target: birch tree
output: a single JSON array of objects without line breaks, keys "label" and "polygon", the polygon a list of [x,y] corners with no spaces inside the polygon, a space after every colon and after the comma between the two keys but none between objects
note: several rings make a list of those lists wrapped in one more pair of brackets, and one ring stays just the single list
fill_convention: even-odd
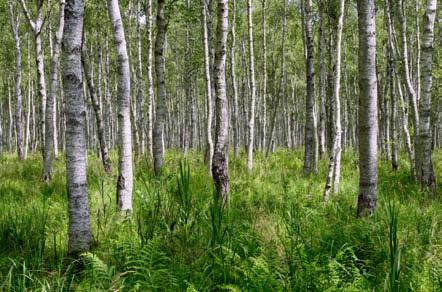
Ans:
[{"label": "birch tree", "polygon": [[24,0],[19,0],[26,18],[33,34],[34,38],[35,46],[36,68],[37,68],[38,96],[41,102],[40,107],[40,112],[41,116],[40,118],[41,140],[42,147],[44,147],[45,141],[45,126],[46,118],[45,120],[47,94],[46,89],[45,71],[44,58],[42,38],[42,31],[44,22],[43,11],[43,6],[44,0],[36,0],[36,16],[35,20],[33,20]]},{"label": "birch tree", "polygon": [[147,148],[151,158],[153,157],[153,151],[152,146],[153,140],[152,136],[153,126],[153,111],[154,89],[154,85],[152,69],[153,59],[152,33],[153,29],[152,12],[152,0],[146,0],[146,24],[147,46],[147,82],[148,80],[147,87]]},{"label": "birch tree", "polygon": [[157,90],[156,111],[156,115],[153,132],[153,143],[154,165],[154,170],[157,175],[161,173],[163,162],[164,150],[163,131],[166,119],[166,96],[165,73],[164,46],[166,34],[166,21],[164,12],[165,8],[166,0],[158,0],[157,5],[157,32],[155,44],[155,66]]},{"label": "birch tree", "polygon": [[402,49],[401,53],[404,76],[406,88],[411,100],[412,109],[414,125],[415,135],[418,136],[419,124],[419,116],[416,91],[413,86],[410,74],[408,46],[407,35],[407,22],[405,14],[405,9],[404,5],[403,0],[397,0],[397,11],[400,27],[400,37],[402,45]]},{"label": "birch tree", "polygon": [[212,137],[212,121],[213,117],[212,92],[212,81],[210,63],[209,39],[208,30],[208,22],[207,18],[208,12],[207,13],[208,7],[206,0],[202,0],[202,16],[203,38],[204,60],[204,71],[205,85],[207,105],[207,124],[206,131],[207,153],[207,163],[209,171],[210,172],[212,168],[212,162],[214,150],[214,145]]},{"label": "birch tree", "polygon": [[59,5],[59,23],[57,31],[56,31],[51,62],[51,75],[49,96],[47,96],[45,118],[46,116],[45,127],[45,134],[44,155],[44,161],[43,180],[49,182],[52,177],[52,167],[56,140],[55,137],[56,133],[55,132],[55,105],[59,87],[59,66],[61,43],[63,35],[64,21],[65,0],[60,0]]},{"label": "birch tree", "polygon": [[342,138],[341,113],[340,92],[341,70],[341,60],[342,34],[345,9],[345,0],[340,0],[338,25],[337,30],[337,35],[336,62],[335,67],[336,71],[334,89],[334,122],[335,128],[333,132],[334,135],[333,140],[333,146],[331,154],[328,172],[324,194],[324,201],[328,201],[332,190],[334,194],[337,194],[339,190],[340,174],[340,170],[342,147],[341,136]]},{"label": "birch tree", "polygon": [[247,0],[248,29],[249,53],[249,60],[250,88],[251,94],[249,110],[248,133],[247,159],[247,165],[249,172],[253,170],[253,158],[254,142],[255,120],[256,86],[255,76],[254,61],[254,48],[253,31],[252,0]]},{"label": "birch tree", "polygon": [[420,126],[416,154],[416,173],[418,180],[423,188],[428,188],[435,191],[436,187],[436,184],[432,161],[432,144],[431,121],[432,97],[433,84],[432,75],[432,61],[434,45],[434,29],[436,14],[437,0],[426,0],[426,11],[423,19],[424,29],[422,37],[421,59],[419,61],[421,65],[421,97],[419,107],[419,128]]},{"label": "birch tree", "polygon": [[8,6],[9,18],[14,38],[15,44],[15,59],[16,63],[15,68],[16,72],[15,77],[15,87],[16,105],[15,116],[16,138],[17,153],[19,160],[25,160],[25,152],[23,142],[23,128],[22,113],[23,109],[22,100],[23,99],[22,94],[21,85],[22,87],[22,67],[21,38],[19,34],[20,15],[15,16],[14,11],[14,7],[12,1],[8,0]]},{"label": "birch tree", "polygon": [[116,47],[118,68],[118,86],[117,90],[118,104],[118,121],[119,125],[118,130],[119,170],[117,184],[117,203],[120,211],[131,212],[132,208],[133,171],[132,168],[132,146],[131,125],[130,110],[131,100],[130,91],[131,85],[129,61],[127,51],[125,35],[118,0],[108,0],[108,9],[113,28],[114,42]]},{"label": "birch tree", "polygon": [[306,114],[305,131],[305,144],[304,167],[304,173],[309,174],[317,170],[317,143],[315,109],[314,77],[313,38],[312,4],[312,0],[305,0],[305,28],[306,50],[306,83],[307,90],[305,114]]},{"label": "birch tree", "polygon": [[235,65],[236,56],[235,52],[236,48],[236,0],[232,0],[232,12],[231,35],[231,42],[232,40],[230,51],[230,64],[232,89],[232,93],[233,111],[231,114],[232,118],[231,119],[233,131],[233,150],[235,158],[238,158],[239,154],[239,130],[238,121],[239,117],[238,104],[238,87],[236,75],[236,63]]},{"label": "birch tree", "polygon": [[63,58],[64,62],[63,73],[64,87],[63,87],[66,100],[66,114],[67,118],[66,133],[66,167],[68,198],[69,220],[69,235],[68,252],[73,255],[78,255],[82,252],[89,250],[91,245],[91,236],[86,169],[86,144],[85,121],[86,110],[83,95],[83,85],[81,61],[82,41],[84,14],[84,4],[83,0],[67,0],[65,11],[65,24],[63,42]]},{"label": "birch tree", "polygon": [[215,142],[212,169],[212,173],[219,198],[224,203],[226,203],[228,199],[230,186],[228,170],[228,107],[226,93],[225,69],[226,63],[226,52],[228,28],[228,0],[217,0],[217,25],[214,68],[215,86],[216,108],[216,119]]},{"label": "birch tree", "polygon": [[377,88],[376,65],[376,17],[375,0],[358,0],[357,4],[358,18],[359,42],[359,85],[360,89],[359,104],[359,189],[357,212],[357,216],[365,216],[373,213],[376,207],[377,197],[377,141],[378,127],[377,104]]},{"label": "birch tree", "polygon": [[105,133],[103,120],[100,101],[98,97],[93,83],[90,74],[90,70],[88,62],[88,54],[86,49],[84,45],[82,52],[82,64],[83,70],[90,96],[95,115],[97,127],[97,134],[99,142],[100,152],[102,162],[104,170],[108,173],[112,172],[111,171],[111,164],[106,141],[105,137]]}]

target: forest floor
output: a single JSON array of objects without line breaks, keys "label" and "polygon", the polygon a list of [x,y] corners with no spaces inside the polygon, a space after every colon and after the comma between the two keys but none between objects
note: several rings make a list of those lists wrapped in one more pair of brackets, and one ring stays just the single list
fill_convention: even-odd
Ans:
[{"label": "forest floor", "polygon": [[257,152],[253,174],[248,175],[244,158],[230,160],[231,196],[228,208],[223,210],[213,195],[213,184],[204,165],[201,153],[190,153],[185,160],[179,152],[169,151],[166,156],[166,167],[160,179],[154,178],[146,159],[138,159],[135,167],[134,212],[130,218],[124,218],[115,211],[115,192],[116,170],[110,175],[105,174],[97,157],[89,154],[88,178],[94,248],[73,263],[66,259],[68,219],[64,159],[57,158],[52,184],[41,183],[41,157],[36,155],[20,163],[13,154],[0,156],[0,291],[66,291],[70,290],[85,291],[129,290],[144,291],[282,291],[442,291],[442,149],[435,152],[434,159],[438,183],[437,196],[420,191],[409,175],[409,166],[405,158],[400,160],[400,170],[394,173],[387,161],[380,162],[378,208],[374,215],[365,219],[355,218],[358,184],[358,169],[357,156],[349,151],[343,156],[341,191],[327,204],[321,202],[328,161],[321,161],[318,174],[308,177],[302,173],[303,152],[281,150],[265,159]]}]

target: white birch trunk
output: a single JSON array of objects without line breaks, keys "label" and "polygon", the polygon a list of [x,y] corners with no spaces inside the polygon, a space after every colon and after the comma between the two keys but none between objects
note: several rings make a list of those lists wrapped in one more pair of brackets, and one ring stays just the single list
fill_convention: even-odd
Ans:
[{"label": "white birch trunk", "polygon": [[216,104],[216,119],[215,142],[212,169],[212,175],[214,179],[217,192],[220,199],[224,204],[227,203],[230,187],[228,168],[228,106],[226,94],[226,82],[225,77],[227,36],[228,32],[228,0],[218,0],[217,13],[217,27],[214,68]]},{"label": "white birch trunk", "polygon": [[335,66],[336,70],[335,76],[334,99],[334,124],[335,126],[333,142],[333,146],[331,154],[326,184],[324,192],[324,201],[326,202],[329,200],[331,191],[333,188],[333,194],[337,194],[339,192],[340,170],[342,146],[341,139],[342,135],[341,118],[340,90],[341,72],[341,60],[342,36],[343,24],[345,9],[345,0],[340,0],[340,7],[339,11],[340,13],[338,21],[337,34],[337,39],[336,62]]},{"label": "white birch trunk", "polygon": [[166,0],[158,0],[157,9],[157,34],[155,44],[155,65],[157,89],[156,116],[153,132],[153,146],[154,168],[155,172],[158,176],[161,172],[163,164],[164,148],[164,144],[163,135],[166,118],[166,97],[165,74],[165,59],[164,61],[165,43],[166,32],[167,26],[165,16],[165,4]]},{"label": "white birch trunk", "polygon": [[436,181],[432,161],[432,144],[431,119],[433,83],[432,76],[432,61],[434,45],[434,30],[437,4],[437,0],[426,0],[426,11],[423,20],[424,25],[422,39],[421,59],[419,61],[421,65],[421,97],[419,111],[420,109],[419,133],[416,154],[416,175],[423,188],[427,188],[433,191],[436,189]]},{"label": "white birch trunk", "polygon": [[117,204],[120,211],[131,213],[132,209],[133,171],[132,166],[132,141],[131,128],[130,107],[131,101],[130,90],[131,86],[129,62],[123,25],[120,12],[119,4],[119,0],[108,0],[108,9],[113,28],[115,46],[116,46],[118,69],[118,85],[117,89],[118,105],[118,121],[119,125],[118,130],[119,167],[119,172],[117,184]]},{"label": "white birch trunk", "polygon": [[59,15],[59,24],[58,29],[55,35],[55,41],[53,51],[51,69],[51,79],[49,95],[48,95],[46,103],[45,122],[45,134],[44,155],[44,159],[43,180],[47,182],[51,181],[52,175],[52,169],[55,147],[55,137],[56,133],[55,124],[55,107],[57,95],[59,87],[58,81],[59,81],[58,75],[61,43],[63,37],[65,0],[60,0]]},{"label": "white birch trunk", "polygon": [[359,185],[359,191],[357,211],[357,216],[365,216],[374,212],[376,207],[377,197],[377,142],[378,126],[377,103],[376,53],[376,17],[375,0],[358,0],[357,4],[358,16],[359,40],[359,72],[360,76],[359,119],[359,170],[360,174]]},{"label": "white birch trunk", "polygon": [[86,164],[86,146],[85,123],[86,110],[83,95],[81,57],[81,53],[84,10],[84,2],[81,0],[67,0],[65,12],[66,14],[66,19],[63,42],[63,56],[64,64],[63,69],[64,91],[66,99],[66,113],[67,117],[66,134],[66,164],[69,212],[69,237],[68,250],[69,254],[76,256],[85,251],[89,250],[91,245],[91,235],[87,185]]},{"label": "white birch trunk", "polygon": [[207,108],[207,125],[206,129],[207,149],[207,165],[210,173],[212,169],[212,162],[214,151],[214,146],[212,136],[213,105],[212,104],[212,82],[210,66],[209,38],[208,31],[207,17],[208,11],[207,13],[208,8],[206,0],[202,0],[202,16],[203,36],[204,58],[204,73],[206,90]]},{"label": "white birch trunk", "polygon": [[307,89],[306,102],[306,111],[305,134],[305,146],[304,167],[304,171],[307,175],[317,170],[317,137],[316,130],[315,107],[314,77],[313,42],[312,0],[305,0],[305,12],[306,16],[305,25],[306,53],[306,84]]},{"label": "white birch trunk", "polygon": [[252,0],[248,0],[247,3],[248,27],[249,55],[249,59],[250,89],[251,93],[249,110],[248,133],[247,158],[247,167],[250,173],[253,168],[253,158],[254,142],[255,120],[255,114],[256,92],[255,70],[254,67],[254,50],[253,29],[252,4]]},{"label": "white birch trunk", "polygon": [[15,57],[16,64],[15,87],[16,105],[15,116],[16,138],[16,147],[17,153],[19,160],[25,160],[25,152],[23,142],[23,130],[22,111],[23,111],[21,86],[22,80],[22,67],[21,40],[18,29],[20,17],[15,20],[12,1],[10,0],[8,1],[9,15],[10,21],[13,34],[15,42],[15,49],[16,59]]}]

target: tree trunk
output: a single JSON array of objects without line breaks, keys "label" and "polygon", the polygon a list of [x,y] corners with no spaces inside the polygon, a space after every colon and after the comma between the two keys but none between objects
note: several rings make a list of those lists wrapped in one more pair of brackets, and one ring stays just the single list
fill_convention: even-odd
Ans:
[{"label": "tree trunk", "polygon": [[20,0],[21,5],[35,38],[36,58],[37,75],[38,85],[38,95],[40,99],[41,103],[40,110],[41,115],[40,124],[41,134],[41,138],[42,150],[46,141],[44,141],[45,135],[45,123],[46,101],[46,86],[44,64],[44,56],[42,46],[42,41],[41,34],[43,26],[43,16],[42,12],[43,8],[43,0],[36,0],[37,15],[35,21],[32,20],[24,0]]},{"label": "tree trunk", "polygon": [[319,34],[318,48],[319,68],[319,104],[319,119],[318,128],[319,158],[322,159],[326,150],[325,147],[326,115],[326,72],[324,51],[325,47],[324,28],[324,8],[325,4],[324,1],[318,1],[319,11],[319,28],[318,26]]},{"label": "tree trunk", "polygon": [[153,109],[154,89],[152,67],[153,60],[152,45],[152,32],[153,28],[152,21],[152,0],[146,0],[146,24],[147,46],[147,80],[148,82],[147,95],[147,149],[151,159],[153,156],[152,142],[153,120]]},{"label": "tree trunk", "polygon": [[157,32],[155,44],[155,65],[157,88],[156,115],[153,132],[153,143],[154,165],[154,170],[157,175],[161,173],[163,162],[164,149],[163,133],[166,117],[166,97],[165,74],[164,46],[166,34],[166,21],[164,13],[166,0],[158,0],[157,11]]},{"label": "tree trunk", "polygon": [[95,90],[90,74],[88,62],[89,60],[85,46],[82,52],[82,63],[87,85],[88,87],[92,105],[95,113],[97,128],[97,134],[100,146],[100,152],[103,165],[104,169],[107,173],[111,173],[111,163],[106,142],[105,135],[103,120],[101,110],[101,105],[98,97]]},{"label": "tree trunk", "polygon": [[409,95],[411,99],[413,118],[414,123],[415,137],[418,137],[419,133],[418,134],[419,126],[419,117],[416,93],[413,86],[410,75],[409,66],[408,52],[407,31],[407,27],[405,14],[403,0],[397,0],[397,8],[400,27],[401,32],[402,50],[402,61],[404,73],[406,87]]},{"label": "tree trunk", "polygon": [[249,47],[249,60],[250,88],[251,94],[249,112],[248,130],[247,167],[250,173],[253,168],[253,152],[254,148],[255,116],[256,90],[255,72],[254,65],[254,51],[253,28],[252,3],[252,0],[248,0],[247,3],[248,27]]},{"label": "tree trunk", "polygon": [[81,54],[84,8],[84,2],[81,0],[67,0],[65,11],[66,17],[63,42],[63,59],[65,60],[63,68],[64,90],[66,101],[67,128],[66,131],[66,163],[69,217],[69,236],[68,253],[75,256],[90,249],[91,243],[91,235],[87,187],[86,162],[86,141],[84,120],[86,113],[83,95],[81,59]]},{"label": "tree trunk", "polygon": [[340,173],[341,155],[342,145],[341,140],[342,136],[341,117],[340,91],[341,71],[341,48],[343,24],[345,9],[345,0],[340,0],[339,17],[337,31],[337,41],[336,62],[335,66],[336,70],[335,78],[334,97],[334,124],[335,126],[333,142],[333,148],[331,154],[326,184],[324,192],[324,201],[327,202],[330,197],[330,193],[333,187],[333,194],[337,194],[339,191]]},{"label": "tree trunk", "polygon": [[421,75],[422,80],[421,85],[421,97],[419,111],[419,120],[419,135],[417,140],[416,159],[416,172],[417,178],[421,184],[422,188],[427,188],[433,191],[436,189],[436,184],[432,161],[432,138],[431,127],[432,91],[433,88],[432,83],[432,62],[434,43],[434,29],[437,4],[437,0],[427,0],[426,5],[426,11],[423,19],[424,29],[422,39],[422,49],[420,62],[422,70]]},{"label": "tree trunk", "polygon": [[120,211],[128,212],[132,212],[132,191],[133,187],[132,150],[131,122],[130,113],[131,94],[130,90],[131,86],[130,79],[130,70],[125,37],[118,0],[108,0],[108,9],[111,21],[113,25],[114,40],[117,52],[118,72],[118,121],[119,125],[118,130],[119,168],[119,173],[117,183],[117,203]]},{"label": "tree trunk", "polygon": [[360,174],[359,185],[359,193],[357,211],[358,217],[369,215],[375,211],[377,199],[377,140],[378,128],[377,105],[376,54],[376,18],[375,0],[358,0],[357,4],[358,16],[359,40],[359,72],[360,76],[359,119],[359,170]]},{"label": "tree trunk", "polygon": [[61,0],[59,10],[59,25],[55,37],[55,42],[53,50],[51,69],[51,82],[50,91],[46,101],[45,126],[44,162],[43,180],[47,182],[51,181],[52,175],[52,168],[55,145],[55,119],[54,120],[55,112],[55,104],[58,91],[58,83],[59,79],[58,76],[61,42],[63,37],[65,0]]},{"label": "tree trunk", "polygon": [[25,160],[25,152],[23,144],[23,132],[22,109],[23,111],[21,86],[22,78],[22,69],[21,64],[22,60],[21,47],[21,40],[18,29],[19,23],[20,18],[17,18],[17,21],[15,20],[12,1],[10,0],[8,1],[9,15],[10,21],[13,34],[15,42],[16,64],[15,92],[16,98],[15,122],[16,130],[16,138],[17,152],[19,160]]},{"label": "tree trunk", "polygon": [[316,151],[317,147],[316,120],[314,111],[315,107],[314,77],[313,40],[312,6],[312,0],[305,0],[305,13],[306,17],[305,24],[306,54],[306,88],[307,86],[306,105],[305,140],[304,172],[307,174],[317,171],[317,155]]},{"label": "tree trunk", "polygon": [[268,92],[267,85],[268,81],[267,64],[267,33],[266,4],[266,0],[262,0],[262,26],[263,40],[262,38],[263,46],[263,56],[262,54],[263,62],[263,81],[262,87],[263,85],[262,94],[262,132],[262,150],[266,149],[267,131],[267,104]]},{"label": "tree trunk", "polygon": [[8,147],[8,151],[12,151],[13,147],[13,136],[14,132],[13,130],[14,126],[13,121],[13,113],[12,96],[11,89],[9,83],[9,77],[8,79],[7,87],[8,91],[8,112],[9,116],[8,131],[8,139],[7,143]]},{"label": "tree trunk", "polygon": [[228,199],[230,186],[228,170],[228,148],[227,144],[228,140],[228,107],[226,93],[225,68],[226,60],[226,51],[228,28],[228,0],[218,0],[217,15],[217,24],[216,43],[214,67],[215,83],[216,109],[216,120],[215,143],[212,168],[212,175],[214,179],[217,192],[220,199],[223,203],[226,203]]},{"label": "tree trunk", "polygon": [[[138,18],[136,20],[136,38],[137,46],[136,44],[137,52],[136,56],[137,58],[137,71],[136,69],[137,77],[137,84],[136,107],[136,125],[138,136],[137,150],[136,152],[144,155],[145,151],[145,134],[144,127],[145,89],[145,83],[143,75],[142,49],[141,42],[141,24]],[[137,0],[137,13],[141,12],[140,1],[142,0]]]},{"label": "tree trunk", "polygon": [[210,63],[209,40],[207,18],[208,11],[208,6],[206,0],[202,0],[202,16],[203,36],[204,58],[204,71],[206,91],[207,107],[207,126],[206,130],[207,148],[207,163],[210,174],[212,168],[212,164],[214,149],[212,134],[213,105],[212,104],[212,87],[211,83],[212,81],[211,76]]},{"label": "tree trunk", "polygon": [[232,86],[233,102],[232,122],[233,134],[233,147],[234,157],[238,159],[239,153],[239,146],[238,111],[238,89],[236,77],[235,51],[236,47],[236,0],[232,0],[233,4],[232,18],[231,29],[231,35],[232,41],[230,53],[230,65]]}]

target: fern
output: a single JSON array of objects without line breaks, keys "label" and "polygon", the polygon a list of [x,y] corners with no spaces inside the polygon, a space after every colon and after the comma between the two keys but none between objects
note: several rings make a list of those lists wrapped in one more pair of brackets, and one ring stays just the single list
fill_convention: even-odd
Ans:
[{"label": "fern", "polygon": [[83,261],[85,265],[85,274],[86,284],[90,285],[91,288],[106,290],[110,290],[114,283],[116,283],[118,277],[116,274],[114,267],[110,267],[105,263],[96,255],[90,252],[86,252],[81,255]]},{"label": "fern", "polygon": [[127,255],[126,269],[127,269],[125,280],[125,282],[128,286],[132,286],[137,290],[144,291],[159,290],[163,290],[167,287],[175,287],[177,284],[172,272],[169,268],[171,260],[166,255],[160,248],[161,241],[157,238],[147,241],[143,246],[139,247],[131,243],[125,244],[124,251]]}]

